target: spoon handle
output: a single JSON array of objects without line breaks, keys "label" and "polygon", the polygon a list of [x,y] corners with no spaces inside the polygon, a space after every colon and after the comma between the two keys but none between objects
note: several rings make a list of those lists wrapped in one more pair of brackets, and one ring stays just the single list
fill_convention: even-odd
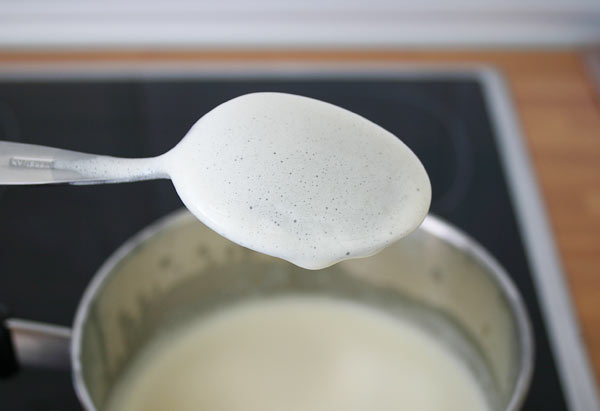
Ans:
[{"label": "spoon handle", "polygon": [[161,169],[161,156],[150,158],[130,159],[96,155],[44,146],[0,141],[0,185],[37,185],[42,184],[65,183],[78,185],[89,184],[117,183],[170,177]]}]

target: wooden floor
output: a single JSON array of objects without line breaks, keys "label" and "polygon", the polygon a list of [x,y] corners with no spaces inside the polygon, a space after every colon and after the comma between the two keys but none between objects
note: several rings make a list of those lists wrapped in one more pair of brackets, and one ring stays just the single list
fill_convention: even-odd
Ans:
[{"label": "wooden floor", "polygon": [[545,51],[451,52],[341,51],[251,51],[203,52],[189,51],[167,52],[97,52],[63,53],[36,52],[18,53],[0,52],[0,68],[14,63],[59,62],[103,63],[112,61],[125,62],[215,62],[226,61],[240,63],[252,61],[322,61],[339,63],[361,61],[386,62],[390,61],[425,63],[443,62],[466,63],[487,63],[498,67],[506,74],[520,117],[552,223],[584,335],[596,373],[600,377],[600,99],[587,75],[581,53],[574,51]]}]

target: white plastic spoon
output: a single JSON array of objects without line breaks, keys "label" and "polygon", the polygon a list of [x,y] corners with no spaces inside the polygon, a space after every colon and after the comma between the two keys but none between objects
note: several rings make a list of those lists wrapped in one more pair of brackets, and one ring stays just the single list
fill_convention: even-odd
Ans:
[{"label": "white plastic spoon", "polygon": [[189,210],[215,231],[241,245],[263,253],[282,258],[302,267],[316,269],[325,267],[345,259],[371,255],[417,228],[426,216],[431,201],[431,187],[426,171],[414,153],[391,133],[358,115],[336,106],[310,98],[280,93],[255,93],[238,97],[220,105],[202,117],[173,149],[156,158],[128,159],[87,154],[47,147],[0,141],[0,184],[39,184],[56,183],[89,184],[125,182],[161,178],[171,178],[180,197]]}]

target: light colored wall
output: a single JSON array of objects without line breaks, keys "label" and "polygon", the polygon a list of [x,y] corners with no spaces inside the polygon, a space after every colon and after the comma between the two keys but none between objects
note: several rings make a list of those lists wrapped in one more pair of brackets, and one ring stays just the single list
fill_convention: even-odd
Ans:
[{"label": "light colored wall", "polygon": [[555,46],[600,44],[600,0],[405,0],[289,0],[285,1],[263,0],[176,1],[162,0],[0,0],[0,48],[47,47],[69,48],[90,47],[142,47],[149,48],[194,47],[209,48],[220,47],[344,47],[367,46],[379,47],[468,46]]}]

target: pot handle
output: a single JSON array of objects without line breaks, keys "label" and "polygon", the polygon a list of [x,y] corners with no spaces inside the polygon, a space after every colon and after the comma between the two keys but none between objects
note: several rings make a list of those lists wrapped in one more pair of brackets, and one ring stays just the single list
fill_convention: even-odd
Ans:
[{"label": "pot handle", "polygon": [[71,330],[66,327],[47,324],[21,319],[8,318],[7,310],[0,306],[0,377],[7,377],[15,373],[20,366],[59,369],[68,369],[70,365],[70,348]]}]

